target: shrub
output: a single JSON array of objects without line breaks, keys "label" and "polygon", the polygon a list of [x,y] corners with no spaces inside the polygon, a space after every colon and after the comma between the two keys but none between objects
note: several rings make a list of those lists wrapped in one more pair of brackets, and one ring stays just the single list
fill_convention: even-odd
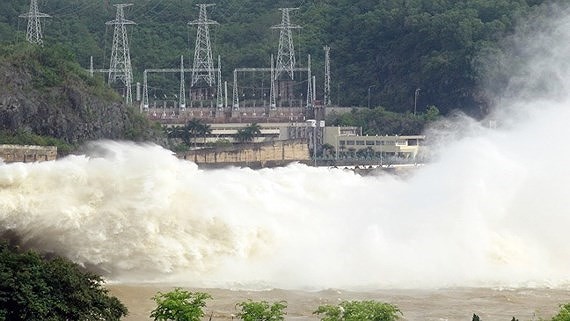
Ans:
[{"label": "shrub", "polygon": [[395,306],[387,303],[367,300],[369,301],[343,301],[338,306],[328,305],[319,306],[319,308],[312,313],[315,314],[322,315],[321,320],[324,321],[391,321],[398,320],[402,312]]},{"label": "shrub", "polygon": [[196,292],[194,293],[177,288],[172,291],[165,293],[159,293],[152,298],[157,303],[157,307],[151,312],[150,317],[156,320],[190,321],[199,321],[204,315],[203,309],[206,305],[205,301],[212,298],[209,294],[201,292]]},{"label": "shrub", "polygon": [[117,298],[109,296],[107,291],[102,285],[103,281],[100,276],[84,271],[77,265],[63,258],[57,257],[49,260],[32,251],[20,252],[4,243],[0,243],[0,320],[106,320],[110,321],[118,320],[129,313],[127,309]]},{"label": "shrub", "polygon": [[280,321],[284,320],[284,316],[285,314],[284,310],[287,306],[286,301],[275,302],[271,304],[266,301],[261,301],[257,302],[255,301],[249,300],[237,304],[236,307],[240,307],[240,311],[237,315],[237,317],[245,321]]}]

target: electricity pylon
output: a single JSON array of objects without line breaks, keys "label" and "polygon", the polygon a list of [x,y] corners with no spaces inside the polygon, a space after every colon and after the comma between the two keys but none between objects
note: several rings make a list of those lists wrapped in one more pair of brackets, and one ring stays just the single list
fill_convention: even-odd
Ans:
[{"label": "electricity pylon", "polygon": [[115,82],[118,80],[122,81],[125,86],[126,91],[125,96],[125,100],[127,104],[132,104],[132,69],[130,57],[129,44],[126,25],[133,25],[137,23],[125,19],[124,8],[133,5],[131,4],[116,4],[117,11],[115,20],[106,22],[106,25],[114,25],[114,31],[112,51],[109,72],[109,83]]},{"label": "electricity pylon", "polygon": [[207,7],[215,5],[213,4],[196,4],[200,8],[199,15],[199,19],[189,22],[188,24],[198,26],[194,55],[194,56],[191,86],[195,86],[200,80],[204,80],[210,87],[214,86],[215,78],[211,45],[209,31],[209,25],[215,25],[219,23],[207,18]]},{"label": "electricity pylon", "polygon": [[330,106],[331,104],[330,87],[331,76],[330,69],[330,47],[325,45],[324,49],[325,53],[325,69],[324,90],[324,105],[326,106]]},{"label": "electricity pylon", "polygon": [[31,0],[30,4],[30,8],[28,13],[22,14],[19,17],[28,19],[26,40],[32,44],[43,46],[43,39],[42,32],[41,23],[39,18],[48,18],[52,16],[39,12],[37,0]]},{"label": "electricity pylon", "polygon": [[290,11],[299,9],[297,8],[279,8],[282,12],[282,19],[281,24],[271,27],[273,29],[280,29],[280,33],[279,46],[276,67],[275,78],[277,79],[283,72],[287,72],[292,81],[294,78],[294,74],[293,72],[296,64],[295,57],[292,33],[292,29],[300,29],[301,27],[297,25],[292,25],[290,22]]}]

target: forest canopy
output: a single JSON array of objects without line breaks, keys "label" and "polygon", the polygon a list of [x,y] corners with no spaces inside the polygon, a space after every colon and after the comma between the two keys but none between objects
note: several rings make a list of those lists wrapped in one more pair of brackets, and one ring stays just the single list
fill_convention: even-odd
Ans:
[{"label": "forest canopy", "polygon": [[[290,7],[299,9],[291,12],[291,23],[302,26],[293,33],[298,65],[306,66],[308,53],[312,58],[312,69],[318,80],[317,98],[323,95],[324,54],[323,45],[331,46],[331,96],[333,105],[382,107],[389,111],[401,113],[411,112],[416,104],[419,112],[425,112],[428,106],[436,106],[444,115],[456,108],[475,116],[485,115],[489,98],[483,87],[488,79],[487,57],[507,57],[502,41],[516,30],[517,25],[529,17],[547,16],[555,4],[547,0],[303,0],[294,1],[219,0],[208,11],[209,18],[220,24],[210,26],[214,56],[221,55],[224,79],[229,80],[235,67],[269,67],[270,55],[277,53],[279,31],[270,28],[280,23],[281,14],[279,8]],[[197,28],[187,23],[198,18],[198,1],[168,0],[141,0],[126,8],[126,18],[138,23],[128,27],[135,81],[140,81],[145,68],[172,68],[178,66],[182,54],[191,62]],[[71,50],[80,64],[88,69],[90,56],[94,56],[95,68],[108,67],[112,42],[113,27],[104,23],[115,18],[115,0],[38,0],[40,11],[53,16],[43,20],[45,42],[62,44]],[[0,2],[0,40],[4,43],[20,42],[25,40],[26,21],[18,16],[28,10],[29,0],[10,0]],[[163,95],[175,95],[178,90],[175,80],[166,78],[154,89]],[[505,86],[505,75],[493,74],[494,86]]]}]

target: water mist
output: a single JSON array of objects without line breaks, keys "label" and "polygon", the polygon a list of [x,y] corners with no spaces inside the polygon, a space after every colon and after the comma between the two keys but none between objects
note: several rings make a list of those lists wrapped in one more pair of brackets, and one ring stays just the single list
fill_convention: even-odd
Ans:
[{"label": "water mist", "polygon": [[172,153],[157,146],[115,142],[96,142],[86,155],[67,157],[54,162],[0,165],[0,229],[16,234],[24,246],[59,254],[104,274],[110,280],[121,282],[175,282],[182,285],[233,287],[329,288],[393,287],[408,288],[458,286],[566,286],[570,277],[570,247],[567,240],[567,228],[570,224],[569,170],[570,148],[564,141],[570,134],[569,64],[570,20],[566,18],[544,27],[546,31],[524,42],[527,65],[519,65],[506,93],[500,97],[491,118],[498,124],[494,129],[465,118],[454,120],[461,132],[439,145],[437,160],[404,179],[388,175],[364,177],[342,170],[309,167],[296,164],[281,168],[257,170],[235,168],[215,170],[200,170],[195,164],[177,159]]}]

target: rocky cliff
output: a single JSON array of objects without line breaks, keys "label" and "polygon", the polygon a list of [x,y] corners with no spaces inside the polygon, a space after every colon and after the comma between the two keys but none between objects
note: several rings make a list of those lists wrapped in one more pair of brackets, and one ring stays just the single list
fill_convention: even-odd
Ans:
[{"label": "rocky cliff", "polygon": [[76,63],[73,56],[66,50],[60,47],[33,47],[26,44],[7,48],[0,49],[0,129],[6,131],[27,130],[39,135],[55,137],[74,144],[91,140],[104,139],[156,140],[157,135],[150,123],[135,111],[126,107],[118,94],[106,86],[101,77],[93,78]]}]

